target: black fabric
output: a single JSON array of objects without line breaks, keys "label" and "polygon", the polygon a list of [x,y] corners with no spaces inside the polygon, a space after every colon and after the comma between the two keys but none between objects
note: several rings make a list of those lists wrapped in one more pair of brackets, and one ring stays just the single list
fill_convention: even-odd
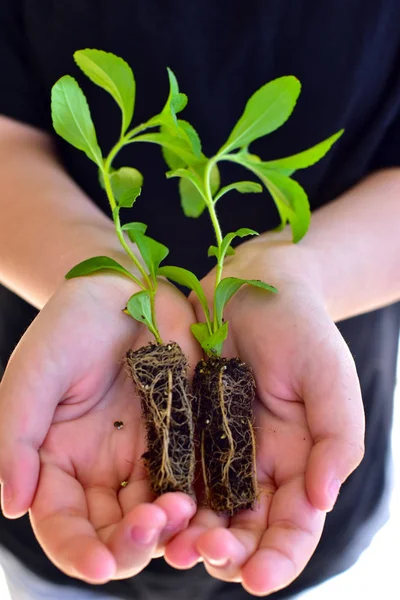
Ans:
[{"label": "black fabric", "polygon": [[[297,176],[308,192],[313,210],[328,202],[376,169],[400,165],[400,3],[396,0],[246,0],[147,0],[140,2],[93,0],[3,0],[0,7],[0,68],[2,75],[0,113],[51,132],[49,100],[51,85],[66,72],[74,75],[85,89],[102,148],[110,148],[119,126],[119,114],[111,99],[82,76],[72,61],[73,50],[86,47],[101,48],[122,55],[132,66],[137,80],[136,124],[160,110],[168,91],[166,65],[171,66],[190,101],[184,115],[201,133],[206,155],[219,148],[240,114],[248,95],[268,80],[286,74],[297,75],[304,87],[293,116],[282,128],[254,145],[254,151],[269,160],[305,149],[344,127],[346,134],[322,162]],[[367,533],[386,489],[386,468],[391,422],[400,308],[399,304],[340,323],[340,328],[357,362],[367,417],[366,458],[344,486],[334,511],[329,515],[319,547],[302,574],[289,588],[270,597],[284,598],[348,568],[374,533],[374,527]],[[137,145],[121,153],[120,164],[135,164],[145,175],[144,195],[137,204],[136,219],[149,223],[149,234],[171,247],[171,262],[205,274],[211,266],[203,251],[214,240],[206,215],[198,220],[186,220],[181,214],[174,181],[166,181],[163,175],[163,161],[157,148]],[[201,565],[188,572],[173,571],[160,558],[135,578],[93,588],[122,598],[243,599],[249,597],[239,585],[220,583],[208,577]],[[27,518],[11,521],[0,518],[0,540],[36,573],[52,580],[77,586],[89,587],[60,573],[45,557],[33,535]],[[227,232],[243,226],[266,230],[278,225],[277,213],[268,197],[246,197],[245,211],[240,195],[219,206],[222,225]],[[4,367],[13,348],[36,314],[33,308],[4,288],[0,288],[0,362]],[[98,184],[97,172],[84,155],[56,137],[57,149],[68,172],[103,210],[109,209]],[[222,174],[227,180],[240,172],[225,167]]]}]

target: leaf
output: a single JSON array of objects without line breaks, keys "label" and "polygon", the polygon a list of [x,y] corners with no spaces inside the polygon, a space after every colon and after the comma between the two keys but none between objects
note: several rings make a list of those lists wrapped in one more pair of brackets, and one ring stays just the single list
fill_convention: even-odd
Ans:
[{"label": "leaf", "polygon": [[260,234],[254,230],[246,228],[241,228],[235,232],[229,233],[224,236],[221,246],[221,256],[222,260],[223,260],[231,243],[236,236],[242,238],[248,236],[254,236],[254,235],[258,236]]},{"label": "leaf", "polygon": [[[213,257],[214,255],[217,259],[219,254],[217,246],[211,245],[208,250],[208,257]],[[227,256],[231,256],[235,254],[235,251],[233,247],[232,246],[228,246],[228,247],[225,254]]]},{"label": "leaf", "polygon": [[216,317],[219,324],[222,324],[223,311],[227,303],[231,298],[245,283],[255,287],[261,288],[274,293],[277,293],[277,289],[259,280],[250,280],[233,277],[227,277],[229,278],[222,279],[217,288],[215,296]]},{"label": "leaf", "polygon": [[[190,147],[196,159],[200,160],[202,159],[201,146],[201,141],[196,131],[189,122],[180,119],[175,122],[173,128],[168,121],[163,123],[160,130],[162,135],[168,136],[171,138],[181,140],[182,143]],[[163,156],[166,163],[170,169],[174,169],[186,167],[188,163],[185,159],[175,153],[173,149],[163,146],[162,149]]]},{"label": "leaf", "polygon": [[284,174],[290,176],[297,170],[306,168],[312,166],[325,156],[336,141],[341,137],[344,132],[344,128],[338,132],[320,143],[304,151],[285,158],[264,162],[263,164],[266,168],[279,170]]},{"label": "leaf", "polygon": [[201,342],[202,348],[207,352],[212,352],[220,355],[222,350],[223,344],[228,335],[229,327],[228,322],[224,322],[218,329],[217,331]]},{"label": "leaf", "polygon": [[[181,204],[185,216],[194,218],[198,218],[204,211],[206,204],[203,196],[204,192],[204,173],[208,160],[204,157],[203,161],[186,169],[179,168],[169,172],[166,174],[167,178],[180,177],[179,188]],[[220,184],[220,176],[218,166],[214,165],[211,171],[210,183],[212,195],[216,192]]]},{"label": "leaf", "polygon": [[135,237],[139,234],[145,234],[147,227],[148,226],[143,223],[139,222],[132,222],[125,224],[122,226],[122,230],[127,232],[128,234],[129,239],[133,242],[135,242]]},{"label": "leaf", "polygon": [[178,284],[188,288],[194,292],[199,300],[207,317],[209,317],[208,303],[199,279],[190,271],[181,267],[171,266],[164,266],[159,268],[158,273],[159,276],[163,276]]},{"label": "leaf", "polygon": [[193,169],[178,168],[178,169],[166,173],[166,178],[180,177],[179,188],[182,208],[186,216],[196,218],[200,216],[205,209],[206,205],[203,195],[203,183],[201,178],[197,172]]},{"label": "leaf", "polygon": [[269,170],[263,168],[259,171],[263,181],[273,198],[280,214],[283,226],[288,220],[292,230],[292,238],[294,243],[299,242],[305,235],[310,225],[311,215],[307,194],[298,182],[277,171]]},{"label": "leaf", "polygon": [[220,191],[214,199],[214,204],[223,196],[230,191],[235,190],[241,193],[259,193],[263,191],[263,189],[261,185],[255,182],[249,181],[243,181],[237,182],[224,187]]},{"label": "leaf", "polygon": [[65,276],[66,279],[71,279],[76,277],[88,275],[98,271],[109,270],[117,271],[132,279],[133,278],[132,274],[115,260],[105,256],[98,256],[83,261],[71,269]]},{"label": "leaf", "polygon": [[75,79],[67,75],[57,81],[52,88],[51,95],[51,107],[53,126],[56,132],[65,140],[73,146],[81,150],[94,162],[100,167],[103,161],[101,151],[98,145],[95,128],[91,116],[88,104],[85,96]]},{"label": "leaf", "polygon": [[207,323],[195,323],[190,326],[190,328],[192,333],[196,340],[202,345],[204,341],[210,337],[209,327],[208,327]]},{"label": "leaf", "polygon": [[177,122],[176,118],[176,114],[180,112],[184,109],[187,104],[188,100],[187,96],[179,91],[179,87],[177,79],[174,73],[171,69],[167,67],[167,71],[169,80],[170,88],[169,95],[166,103],[161,113],[162,116],[167,117],[167,122],[169,121],[168,117],[171,117],[172,122],[176,124]]},{"label": "leaf", "polygon": [[164,148],[174,153],[184,162],[185,166],[195,164],[200,161],[194,153],[188,141],[176,136],[170,134],[166,132],[160,133],[148,133],[136,136],[127,143],[142,142],[147,142],[159,144]]},{"label": "leaf", "polygon": [[74,58],[78,66],[91,81],[105,90],[112,96],[121,109],[122,115],[122,131],[124,134],[131,122],[134,110],[135,96],[135,81],[131,68],[122,58],[111,53],[95,49],[78,50],[74,54]]},{"label": "leaf", "polygon": [[242,115],[236,124],[227,141],[219,152],[226,152],[249,145],[253,141],[266,135],[279,128],[288,119],[294,108],[301,89],[301,85],[297,78],[293,76],[285,76],[267,83],[254,93],[248,101]]},{"label": "leaf", "polygon": [[155,280],[157,276],[160,263],[169,255],[169,249],[164,245],[150,237],[138,231],[131,230],[131,234],[133,239],[136,244],[153,280]]},{"label": "leaf", "polygon": [[136,320],[145,324],[154,335],[154,329],[152,317],[151,305],[150,296],[148,290],[144,290],[138,292],[131,296],[127,303],[126,311]]},{"label": "leaf", "polygon": [[130,167],[121,167],[121,168],[111,173],[111,177],[110,177],[112,189],[116,200],[119,206],[125,208],[131,208],[141,192],[141,187],[143,184],[143,175],[137,170]]},{"label": "leaf", "polygon": [[197,132],[191,124],[185,120],[179,119],[177,123],[179,128],[184,134],[184,135],[189,142],[195,155],[199,158],[201,158],[202,147],[200,138]]}]

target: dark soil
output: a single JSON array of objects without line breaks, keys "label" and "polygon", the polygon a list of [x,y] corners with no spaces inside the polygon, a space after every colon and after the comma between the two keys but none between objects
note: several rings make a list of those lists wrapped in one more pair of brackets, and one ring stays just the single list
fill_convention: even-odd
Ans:
[{"label": "dark soil", "polygon": [[158,496],[169,491],[180,491],[192,494],[195,462],[193,417],[192,412],[192,397],[188,390],[187,361],[180,347],[175,342],[165,345],[150,344],[136,351],[129,350],[125,360],[129,372],[140,394],[147,437],[147,450],[143,456],[147,467],[152,490]]},{"label": "dark soil", "polygon": [[257,498],[257,487],[255,467],[255,439],[253,426],[252,405],[255,394],[255,382],[251,369],[237,358],[231,359],[212,357],[197,364],[193,384],[193,390],[196,401],[196,430],[199,440],[207,505],[219,514],[233,515],[240,510],[253,507]]}]

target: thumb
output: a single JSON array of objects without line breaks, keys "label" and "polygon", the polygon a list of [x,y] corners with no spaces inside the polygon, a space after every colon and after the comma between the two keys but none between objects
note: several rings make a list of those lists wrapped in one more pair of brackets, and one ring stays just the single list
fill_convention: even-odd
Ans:
[{"label": "thumb", "polygon": [[55,408],[61,395],[59,387],[61,378],[55,376],[58,368],[50,349],[45,344],[40,344],[36,334],[37,322],[34,321],[30,328],[18,344],[8,364],[0,384],[0,479],[2,486],[1,504],[4,515],[9,518],[17,518],[22,516],[30,509],[36,490],[40,470],[39,449],[45,439],[52,420]]}]

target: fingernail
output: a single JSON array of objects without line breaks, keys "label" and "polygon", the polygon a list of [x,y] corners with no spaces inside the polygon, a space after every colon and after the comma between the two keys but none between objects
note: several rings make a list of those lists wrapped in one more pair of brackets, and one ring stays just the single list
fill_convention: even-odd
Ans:
[{"label": "fingernail", "polygon": [[331,507],[333,508],[336,502],[339,492],[341,485],[341,483],[339,479],[335,478],[331,481],[329,488],[329,494],[331,502]]},{"label": "fingernail", "polygon": [[222,568],[227,566],[229,561],[229,559],[227,558],[223,558],[217,559],[206,557],[205,559],[211,566],[216,567]]},{"label": "fingernail", "polygon": [[9,506],[12,501],[13,493],[12,495],[12,490],[10,484],[6,483],[2,483],[1,488],[1,503],[3,512]]},{"label": "fingernail", "polygon": [[159,533],[158,529],[152,528],[150,529],[138,526],[134,526],[131,530],[131,539],[136,543],[146,545],[153,543],[156,539]]}]

